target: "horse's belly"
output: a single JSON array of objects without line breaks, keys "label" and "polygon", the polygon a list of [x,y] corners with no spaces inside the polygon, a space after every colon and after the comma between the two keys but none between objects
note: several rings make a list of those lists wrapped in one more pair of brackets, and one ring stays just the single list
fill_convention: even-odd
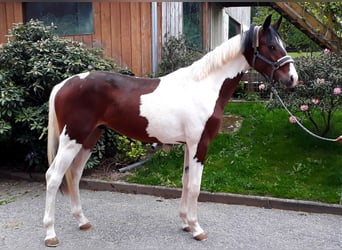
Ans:
[{"label": "horse's belly", "polygon": [[164,115],[166,116],[160,118],[156,117],[146,117],[148,124],[146,128],[146,131],[149,137],[153,137],[157,138],[160,142],[164,143],[173,144],[182,142],[186,142],[185,137],[184,131],[180,125],[181,125],[178,120],[172,120],[172,116],[170,116]]}]

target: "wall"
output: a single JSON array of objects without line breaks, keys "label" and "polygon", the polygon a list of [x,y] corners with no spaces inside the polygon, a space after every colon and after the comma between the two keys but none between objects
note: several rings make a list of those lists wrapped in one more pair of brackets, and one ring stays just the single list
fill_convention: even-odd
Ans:
[{"label": "wall", "polygon": [[245,26],[249,27],[251,23],[251,7],[227,7],[229,8],[225,8],[226,13],[231,17],[241,24],[245,25]]},{"label": "wall", "polygon": [[[128,67],[138,76],[144,76],[152,72],[151,21],[151,3],[147,2],[113,2],[93,1],[94,21],[94,34],[89,35],[71,36],[72,39],[81,41],[91,47],[100,47],[104,48],[106,56],[113,58],[117,64]],[[221,6],[211,7],[215,4],[203,3],[203,44],[206,51],[214,48],[223,42],[227,37],[227,13],[230,13],[233,18],[240,22],[249,24],[250,20],[250,7],[229,9],[223,10]],[[160,59],[162,40],[165,34],[176,35],[182,33],[182,2],[157,2],[158,22],[158,56]],[[0,3],[0,43],[7,42],[6,35],[13,22],[23,22],[22,2],[7,2],[5,3]]]},{"label": "wall", "polygon": [[179,37],[180,34],[182,34],[183,22],[183,3],[181,2],[162,2],[162,39],[163,41],[169,37]]}]

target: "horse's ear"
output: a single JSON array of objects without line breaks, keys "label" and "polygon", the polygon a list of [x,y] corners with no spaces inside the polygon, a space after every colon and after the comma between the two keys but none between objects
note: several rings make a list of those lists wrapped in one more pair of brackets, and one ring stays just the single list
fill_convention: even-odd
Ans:
[{"label": "horse's ear", "polygon": [[272,14],[270,14],[265,20],[263,25],[263,29],[265,30],[269,28],[271,24],[271,22]]},{"label": "horse's ear", "polygon": [[273,28],[278,31],[279,28],[282,21],[282,17],[281,15],[277,22],[273,25]]}]

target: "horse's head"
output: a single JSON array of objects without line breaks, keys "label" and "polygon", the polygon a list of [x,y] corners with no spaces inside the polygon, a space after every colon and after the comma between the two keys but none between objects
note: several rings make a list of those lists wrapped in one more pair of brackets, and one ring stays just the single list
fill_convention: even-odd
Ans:
[{"label": "horse's head", "polygon": [[283,43],[278,33],[278,29],[282,19],[281,17],[275,24],[271,25],[271,15],[269,15],[262,26],[256,26],[252,25],[247,37],[244,54],[249,64],[256,70],[267,78],[271,83],[278,82],[287,87],[293,87],[297,84],[298,76],[293,63],[293,59],[288,55]]}]

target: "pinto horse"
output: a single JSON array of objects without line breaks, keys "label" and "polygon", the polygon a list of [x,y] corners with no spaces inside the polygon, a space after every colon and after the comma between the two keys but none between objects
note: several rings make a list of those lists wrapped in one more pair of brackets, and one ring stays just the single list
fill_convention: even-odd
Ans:
[{"label": "pinto horse", "polygon": [[79,191],[79,183],[85,164],[89,157],[94,146],[106,127],[110,128],[126,136],[148,143],[184,144],[185,151],[182,181],[182,192],[179,213],[184,231],[191,232],[195,240],[206,240],[207,236],[197,220],[197,200],[199,196],[203,167],[209,144],[218,133],[224,108],[245,72],[252,67],[265,76],[272,82],[279,82],[288,88],[296,85],[298,77],[292,59],[288,56],[277,31],[281,22],[281,18],[271,26],[271,16],[268,16],[262,26],[253,25],[246,31],[230,39],[191,65],[159,78],[154,79],[133,77],[110,72],[100,72],[96,71],[78,74],[65,80],[53,88],[49,102],[48,147],[48,157],[50,166],[46,174],[47,185],[45,214],[43,222],[46,229],[45,246],[55,246],[59,244],[54,228],[55,220],[55,204],[56,194],[65,175],[71,203],[71,212],[78,222],[79,228],[83,230],[89,229],[91,225],[82,210]]}]

